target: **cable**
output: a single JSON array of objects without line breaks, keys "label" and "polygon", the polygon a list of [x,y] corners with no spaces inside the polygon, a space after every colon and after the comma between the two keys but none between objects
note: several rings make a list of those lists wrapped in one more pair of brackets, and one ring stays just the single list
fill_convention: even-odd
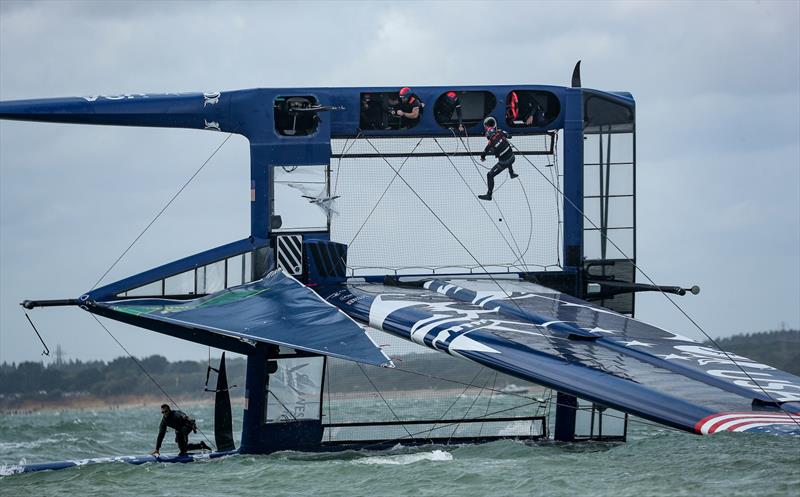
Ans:
[{"label": "cable", "polygon": [[[780,410],[789,415],[791,420],[800,427],[800,420],[796,420],[794,416],[787,410],[755,380],[751,376],[739,363],[735,361],[731,355],[720,347],[718,343],[678,304],[664,292],[646,272],[638,265],[607,235],[602,235],[624,258],[630,261],[631,265],[643,275],[648,281],[654,287],[674,306],[729,360],[767,397],[778,406]],[[538,167],[525,157],[525,158],[543,178],[548,181],[569,204],[573,208],[587,221],[596,229],[601,230],[585,213],[582,209],[578,208],[572,200],[564,194],[562,190],[541,172]],[[516,148],[512,143],[512,147]]]},{"label": "cable", "polygon": [[[90,315],[106,332],[125,352],[154,384],[169,400],[174,406],[180,410],[180,406],[149,373],[144,367],[139,360],[136,359],[124,346],[92,312]],[[200,428],[195,426],[197,430],[209,444],[214,445],[208,437]]]},{"label": "cable", "polygon": [[94,284],[89,291],[94,290],[97,286],[105,277],[120,261],[128,252],[133,246],[157,220],[191,182],[202,170],[217,153],[238,130],[238,125],[235,130],[231,132],[185,183],[172,197],[135,239],[131,243]]},{"label": "cable", "polygon": [[402,422],[386,400],[380,391],[369,376],[364,370],[363,366],[359,363],[356,363],[359,368],[372,386],[375,391],[379,396],[384,403],[395,418],[396,421],[401,425],[408,435],[409,437],[414,438]]},{"label": "cable", "polygon": [[[421,137],[410,153],[396,171],[390,164],[390,168],[395,172],[395,176],[390,181],[386,188],[364,221],[359,229],[353,237],[347,247],[351,246],[360,233],[390,188],[397,177],[400,177],[399,172],[410,158],[415,150],[419,147],[423,139]],[[380,153],[369,140],[370,139],[365,138],[370,145],[380,154]],[[381,158],[388,163],[381,153]]]},{"label": "cable", "polygon": [[[521,252],[521,250],[509,227],[509,233],[515,246],[518,248],[516,253],[503,232],[494,220],[493,216],[489,214],[489,213],[483,202],[475,196],[475,192],[471,188],[466,180],[458,169],[456,165],[446,153],[438,140],[434,138],[435,142],[447,157],[457,174],[478,203],[488,218],[501,236],[511,252],[516,258],[510,265],[522,270],[524,268],[513,265],[523,257],[522,253],[518,257],[517,252]],[[506,218],[499,206],[497,204],[498,211],[500,211],[501,218]],[[532,218],[531,220],[531,232],[532,230]]]},{"label": "cable", "polygon": [[[508,299],[511,304],[517,307],[520,312],[524,312],[520,306],[494,277],[491,273],[490,274],[476,257],[438,215],[405,179],[389,162],[371,142],[368,138],[365,138],[367,142],[381,157],[388,166],[396,173],[394,178],[399,178],[431,213],[445,229],[476,263],[480,267],[484,270],[484,272],[489,278],[500,290]],[[551,346],[555,348],[552,342],[549,329],[544,328],[542,335],[548,342]]]},{"label": "cable", "polygon": [[[515,261],[511,263],[512,265],[517,262],[521,262],[524,266],[528,266],[524,262],[524,257],[530,249],[532,239],[533,223],[533,215],[531,206],[530,201],[528,197],[527,192],[522,181],[520,181],[520,186],[523,192],[524,197],[525,197],[529,215],[529,223],[528,240],[525,251],[523,253],[520,249],[511,229],[507,222],[506,226],[516,246],[518,251],[521,252],[519,256]],[[475,160],[469,147],[468,141],[465,141],[459,137],[463,146],[470,153],[469,156],[472,162],[477,166],[479,165]],[[499,203],[495,202],[495,205],[500,213],[502,219],[508,219],[503,212],[499,205]],[[502,186],[507,182],[509,178],[506,178],[498,187],[495,191],[499,191]],[[464,181],[471,193],[474,195],[474,193],[462,177],[462,181]],[[478,171],[483,181],[484,176]],[[469,138],[465,129],[464,134]],[[484,208],[484,210],[488,216],[488,211]],[[451,164],[455,167],[455,166],[451,159]],[[484,185],[486,182],[484,179]],[[443,153],[445,151],[442,149]],[[493,218],[492,220],[494,225]],[[513,248],[512,251],[513,254]]]}]

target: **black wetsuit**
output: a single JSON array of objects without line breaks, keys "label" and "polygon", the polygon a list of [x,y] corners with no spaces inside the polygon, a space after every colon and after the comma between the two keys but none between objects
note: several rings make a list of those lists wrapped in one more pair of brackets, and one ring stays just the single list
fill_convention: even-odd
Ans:
[{"label": "black wetsuit", "polygon": [[196,422],[181,411],[175,410],[171,410],[167,415],[162,417],[156,445],[156,451],[160,451],[161,446],[168,427],[174,429],[176,433],[175,440],[179,447],[181,454],[185,454],[190,450],[195,450],[203,448],[203,444],[188,444],[188,436],[192,431],[196,432]]},{"label": "black wetsuit", "polygon": [[487,196],[491,197],[494,186],[494,177],[501,173],[503,170],[508,169],[512,178],[517,176],[514,172],[512,166],[515,160],[515,157],[511,145],[508,140],[511,136],[503,130],[495,129],[494,132],[487,135],[488,143],[485,149],[481,155],[481,159],[485,160],[486,155],[490,153],[494,154],[498,161],[487,174],[487,179],[488,191]]},{"label": "black wetsuit", "polygon": [[[544,119],[544,110],[535,98],[532,96],[524,94],[521,96],[514,95],[509,103],[507,109],[507,119],[514,123],[521,123],[524,125],[537,126],[543,123]],[[527,122],[530,117],[532,122],[529,125]]]},{"label": "black wetsuit", "polygon": [[420,98],[412,92],[407,100],[400,99],[399,105],[399,109],[406,113],[412,112],[415,108],[419,108],[419,113],[417,118],[411,118],[404,116],[401,117],[401,128],[409,128],[415,126],[419,121],[422,115],[422,112],[424,105]]},{"label": "black wetsuit", "polygon": [[456,94],[452,98],[448,95],[446,95],[438,100],[435,111],[435,117],[437,122],[441,124],[451,124],[453,113],[456,113],[458,126],[461,126],[463,122],[461,101]]}]

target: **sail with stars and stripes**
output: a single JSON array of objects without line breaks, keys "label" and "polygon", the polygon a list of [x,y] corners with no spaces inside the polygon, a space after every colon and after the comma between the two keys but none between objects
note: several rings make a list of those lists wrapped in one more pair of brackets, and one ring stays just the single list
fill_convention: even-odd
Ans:
[{"label": "sail with stars and stripes", "polygon": [[444,280],[429,279],[400,287],[369,283],[353,283],[321,290],[322,296],[360,322],[436,350],[466,359],[502,372],[685,431],[706,434],[722,431],[753,431],[800,434],[800,378],[744,357],[728,353],[544,287],[519,280]]}]

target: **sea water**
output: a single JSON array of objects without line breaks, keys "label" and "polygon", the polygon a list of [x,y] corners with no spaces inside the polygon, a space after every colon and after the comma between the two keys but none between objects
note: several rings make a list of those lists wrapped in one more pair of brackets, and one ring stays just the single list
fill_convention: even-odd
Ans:
[{"label": "sea water", "polygon": [[[91,410],[44,411],[27,414],[3,414],[0,421],[0,496],[74,495],[103,496],[239,496],[250,495],[295,496],[578,496],[800,496],[800,437],[725,433],[703,437],[662,428],[645,421],[631,419],[628,443],[528,443],[501,441],[479,445],[406,447],[399,445],[386,451],[354,451],[324,454],[285,452],[261,456],[242,455],[188,464],[149,463],[139,466],[122,463],[109,463],[27,474],[8,475],[13,465],[104,456],[145,454],[153,450],[160,417],[158,406]],[[212,408],[207,405],[181,406],[197,418],[199,427],[213,440]],[[176,452],[171,430],[161,450],[165,453]],[[241,431],[241,410],[234,407],[234,429]],[[200,433],[191,440],[200,441]]]}]

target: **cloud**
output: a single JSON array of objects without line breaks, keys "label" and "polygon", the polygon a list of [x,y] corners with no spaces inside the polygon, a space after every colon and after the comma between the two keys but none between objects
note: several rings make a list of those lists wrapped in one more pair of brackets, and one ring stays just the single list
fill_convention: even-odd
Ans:
[{"label": "cloud", "polygon": [[[702,283],[702,295],[679,300],[717,335],[800,323],[800,263],[796,254],[800,245],[800,35],[798,2],[560,2],[424,3],[240,2],[4,2],[0,2],[0,100],[106,93],[221,90],[256,87],[397,86],[537,83],[567,85],[575,61],[582,59],[585,86],[631,92],[637,100],[638,260],[660,284]],[[40,349],[16,303],[24,298],[77,297],[98,278],[225,136],[197,131],[56,125],[2,121],[0,133],[0,361],[36,359]],[[249,230],[249,160],[246,139],[233,138],[108,278],[116,278],[245,236]],[[72,308],[33,313],[50,342],[63,342],[69,354],[84,358],[111,358],[121,353],[91,319]],[[198,358],[205,349],[113,322],[110,326],[137,356],[160,352],[173,359]],[[640,296],[639,316],[687,335],[686,323],[654,296]]]}]

